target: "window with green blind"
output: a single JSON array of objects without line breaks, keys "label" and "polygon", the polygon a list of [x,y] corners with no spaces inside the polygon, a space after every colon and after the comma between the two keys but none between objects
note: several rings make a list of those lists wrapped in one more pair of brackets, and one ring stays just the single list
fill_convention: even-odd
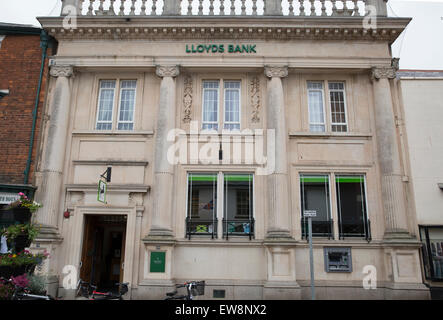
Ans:
[{"label": "window with green blind", "polygon": [[250,232],[252,227],[251,223],[253,206],[253,174],[224,174],[224,219],[223,230],[224,234],[230,233],[235,234],[246,234]]},{"label": "window with green blind", "polygon": [[339,229],[340,237],[368,237],[369,229],[367,215],[367,209],[365,183],[365,175],[336,175],[335,180],[337,199],[337,208],[339,223]]},{"label": "window with green blind", "polygon": [[188,173],[188,185],[187,234],[211,234],[214,236],[217,232],[217,199],[223,200],[223,230],[224,234],[252,235],[253,229],[253,187],[253,174],[241,173]]},{"label": "window with green blind", "polygon": [[212,173],[204,174],[188,173],[188,214],[187,218],[188,224],[187,223],[188,232],[203,234],[212,234],[216,232],[217,208],[217,173]]},{"label": "window with green blind", "polygon": [[322,236],[332,237],[333,229],[331,223],[330,194],[329,175],[323,175],[301,174],[300,177],[301,206],[302,210],[301,214],[302,220],[302,232],[304,236],[306,236],[307,230],[307,219],[304,218],[304,211],[311,210],[316,211],[317,215],[312,220],[313,236]]},{"label": "window with green blind", "polygon": [[[365,174],[335,174],[335,181],[331,182],[332,178],[329,174],[300,174],[301,223],[302,231],[302,236],[306,238],[307,230],[307,219],[304,218],[303,212],[307,210],[316,210],[317,216],[312,219],[312,226],[313,236],[322,237],[334,237],[334,220],[338,222],[339,238],[352,237],[361,237],[370,240],[370,226],[367,211]],[[332,218],[330,189],[334,189],[336,196],[334,199],[337,210],[337,214],[336,218]]]}]

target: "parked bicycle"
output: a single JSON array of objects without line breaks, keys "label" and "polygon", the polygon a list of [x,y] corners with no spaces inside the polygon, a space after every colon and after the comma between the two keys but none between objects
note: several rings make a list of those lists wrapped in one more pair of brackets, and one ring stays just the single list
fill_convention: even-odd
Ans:
[{"label": "parked bicycle", "polygon": [[97,286],[92,285],[88,282],[86,282],[81,279],[79,279],[77,286],[77,296],[81,296],[90,300],[124,300],[122,296],[128,292],[128,287],[129,283],[116,283],[115,285],[119,287],[118,293],[112,292],[101,292],[97,291]]},{"label": "parked bicycle", "polygon": [[[183,284],[176,285],[176,289],[175,291],[166,293],[167,298],[166,296],[165,300],[192,300],[196,296],[204,295],[205,283],[205,281],[190,281],[192,282],[187,282],[182,285]],[[177,289],[179,288],[186,288],[186,294],[184,295],[179,295]]]},{"label": "parked bicycle", "polygon": [[14,291],[12,295],[11,300],[57,300],[57,299],[49,295],[43,295],[31,294],[28,288],[21,287],[15,284],[13,280],[11,279],[0,278],[0,281],[4,283],[9,283],[13,285],[14,287]]}]

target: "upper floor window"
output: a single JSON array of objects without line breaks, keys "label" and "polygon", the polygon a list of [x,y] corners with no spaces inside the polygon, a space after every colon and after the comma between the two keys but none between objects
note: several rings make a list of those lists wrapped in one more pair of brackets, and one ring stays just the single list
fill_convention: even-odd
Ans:
[{"label": "upper floor window", "polygon": [[346,104],[345,91],[344,82],[328,82],[329,89],[330,105],[331,111],[330,109],[331,115],[331,128],[333,132],[347,132]]},{"label": "upper floor window", "polygon": [[[327,132],[327,122],[325,97],[324,88],[324,81],[308,81],[307,85],[308,93],[309,130],[312,132]],[[345,82],[330,81],[327,86],[329,107],[327,108],[330,115],[330,127],[332,132],[347,132],[346,100],[345,87]]]},{"label": "upper floor window", "polygon": [[[207,81],[203,81],[202,125],[202,129],[218,131],[220,127],[226,130],[240,130],[240,121],[241,99],[240,95],[241,85],[241,81],[225,81],[215,80]],[[222,89],[223,95],[219,95]],[[220,106],[224,106],[222,110],[220,110]],[[223,116],[219,116],[221,112]]]},{"label": "upper floor window", "polygon": [[[134,130],[134,124],[135,99],[136,91],[136,80],[123,80],[119,81],[113,80],[100,80],[99,90],[98,105],[96,127],[97,130],[112,130],[114,126],[118,130]],[[119,104],[115,104],[117,100]],[[118,115],[114,115],[116,111]],[[113,121],[115,117],[117,120]]]}]

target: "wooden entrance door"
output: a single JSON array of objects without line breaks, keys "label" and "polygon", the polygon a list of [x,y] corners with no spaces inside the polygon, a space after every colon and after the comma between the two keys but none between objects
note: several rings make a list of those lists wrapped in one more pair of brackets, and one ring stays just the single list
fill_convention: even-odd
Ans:
[{"label": "wooden entrance door", "polygon": [[101,260],[103,243],[102,241],[103,235],[103,229],[97,226],[95,217],[86,215],[85,218],[85,227],[84,232],[82,253],[80,274],[80,278],[84,281],[95,283],[99,280],[98,275],[100,266],[102,262]]},{"label": "wooden entrance door", "polygon": [[126,225],[124,231],[123,229],[122,242],[121,254],[120,271],[120,277],[119,282],[122,283],[123,281],[123,277],[125,258],[125,253],[126,235]]}]

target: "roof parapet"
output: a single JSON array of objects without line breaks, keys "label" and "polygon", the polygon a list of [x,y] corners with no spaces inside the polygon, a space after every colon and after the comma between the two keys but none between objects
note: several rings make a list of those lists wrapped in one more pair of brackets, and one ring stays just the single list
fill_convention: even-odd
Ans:
[{"label": "roof parapet", "polygon": [[82,16],[215,16],[285,16],[320,17],[360,17],[369,15],[387,17],[386,0],[350,0],[346,1],[340,0],[242,0],[238,2],[234,0],[220,0],[217,6],[214,6],[214,0],[152,0],[152,4],[148,8],[146,0],[62,0],[61,16],[69,15]]}]

